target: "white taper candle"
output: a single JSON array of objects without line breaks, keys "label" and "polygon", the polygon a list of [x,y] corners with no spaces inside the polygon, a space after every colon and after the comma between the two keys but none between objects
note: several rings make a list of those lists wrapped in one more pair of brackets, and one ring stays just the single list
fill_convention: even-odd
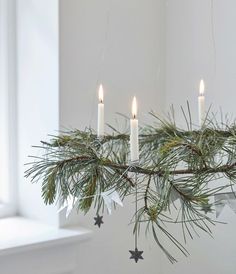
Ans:
[{"label": "white taper candle", "polygon": [[198,105],[198,111],[199,121],[199,125],[201,128],[203,124],[205,119],[205,102],[204,89],[205,91],[204,81],[202,80],[201,79],[199,88]]},{"label": "white taper candle", "polygon": [[138,139],[139,131],[138,127],[137,110],[137,104],[136,97],[133,98],[132,107],[132,119],[130,119],[130,146],[131,162],[135,162],[139,161],[139,137]]},{"label": "white taper candle", "polygon": [[97,131],[97,135],[98,137],[102,137],[104,134],[104,111],[103,94],[103,87],[104,86],[100,85],[99,90],[99,95],[98,112],[98,118]]}]

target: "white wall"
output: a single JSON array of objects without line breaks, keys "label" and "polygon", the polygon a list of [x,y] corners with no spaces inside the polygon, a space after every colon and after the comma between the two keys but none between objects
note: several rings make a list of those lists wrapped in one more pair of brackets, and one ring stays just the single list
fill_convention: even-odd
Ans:
[{"label": "white wall", "polygon": [[[235,93],[236,81],[235,63],[236,59],[236,53],[235,49],[236,41],[236,35],[234,35],[234,27],[236,20],[234,10],[236,5],[235,1],[231,0],[222,1],[218,0],[213,0],[213,18],[211,18],[211,1],[200,0],[196,1],[192,0],[181,0],[177,1],[171,0],[167,0],[166,4],[166,99],[167,105],[173,103],[177,106],[186,104],[186,100],[189,100],[193,109],[193,114],[196,118],[197,110],[196,97],[198,96],[199,82],[201,78],[205,78],[206,88],[206,97],[208,105],[212,104],[215,110],[219,110],[220,105],[224,111],[231,113],[235,113],[235,108],[232,99]],[[213,25],[210,23],[213,19]]]},{"label": "white wall", "polygon": [[[180,105],[185,105],[187,99],[190,101],[193,117],[197,123],[197,102],[199,79],[204,77],[206,85],[206,98],[208,106],[212,104],[214,110],[219,110],[220,105],[224,112],[236,115],[235,106],[236,72],[235,73],[236,53],[236,38],[235,31],[236,19],[235,14],[236,2],[232,0],[213,0],[213,11],[211,5],[211,1],[200,0],[196,1],[192,0],[166,0],[166,102],[167,106],[173,103],[178,109]],[[163,262],[163,273],[168,274],[177,274],[188,273],[195,274],[199,273],[216,274],[231,274],[235,273],[235,264],[234,255],[236,252],[235,238],[236,216],[227,207],[218,221],[226,221],[228,225],[219,225],[213,229],[214,235],[214,240],[206,236],[200,238],[196,237],[194,241],[189,241],[187,247],[191,254],[189,258],[185,259],[181,256],[177,256],[181,262],[172,266],[164,257]],[[174,226],[173,230],[181,239],[181,229]],[[177,111],[177,118],[180,123],[184,122],[179,111]],[[172,253],[176,253],[172,248]],[[215,47],[213,42],[215,39]]]},{"label": "white wall", "polygon": [[18,138],[19,202],[19,213],[24,216],[45,222],[56,224],[58,219],[56,206],[45,206],[41,197],[41,184],[36,184],[32,185],[28,179],[24,179],[25,164],[33,160],[27,156],[37,154],[37,150],[32,149],[32,145],[40,145],[40,140],[44,140],[48,134],[53,134],[58,130],[59,118],[58,66],[58,0],[17,0],[17,48],[18,95]]},{"label": "white wall", "polygon": [[[233,97],[236,78],[234,69],[236,38],[234,34],[235,19],[234,12],[236,4],[233,0],[214,0],[214,36],[211,24],[211,2],[203,0],[165,0],[131,0],[127,1],[109,0],[94,1],[90,0],[60,0],[60,58],[60,113],[58,109],[58,34],[57,1],[18,0],[18,40],[19,56],[18,63],[19,95],[18,102],[19,138],[20,210],[26,216],[57,224],[56,210],[53,206],[45,208],[40,196],[40,185],[31,185],[29,181],[23,180],[24,163],[28,161],[26,154],[32,154],[31,146],[57,129],[60,121],[60,127],[77,127],[82,129],[89,125],[96,127],[96,88],[101,80],[105,89],[106,121],[113,123],[116,110],[129,115],[132,96],[136,94],[139,104],[139,116],[141,121],[147,120],[146,113],[151,109],[162,110],[166,101],[166,106],[174,103],[177,107],[189,100],[193,110],[193,117],[197,117],[197,100],[199,79],[203,77],[206,82],[206,96],[208,104],[213,103],[217,109],[220,104],[223,109],[235,114]],[[127,225],[133,213],[132,203],[128,202],[111,216],[104,216],[105,224],[100,230],[93,225],[93,212],[86,217],[74,215],[68,222],[77,222],[94,230],[94,238],[83,246],[83,250],[78,251],[79,268],[83,274],[98,273],[146,273],[184,273],[235,274],[233,256],[235,249],[233,238],[236,222],[235,215],[227,209],[223,212],[222,219],[231,223],[227,226],[214,228],[216,241],[204,236],[188,244],[191,255],[188,259],[178,256],[181,262],[172,266],[160,252],[152,240],[140,239],[140,249],[144,250],[145,260],[137,264],[130,262],[128,250],[133,247],[132,227]],[[61,215],[60,224],[67,223]],[[177,119],[182,122],[181,117],[177,113]],[[180,230],[175,228],[175,233],[180,234]],[[30,206],[36,204],[37,211]],[[216,43],[214,50],[213,42],[214,38]]]},{"label": "white wall", "polygon": [[151,108],[160,109],[163,101],[163,72],[161,68],[164,56],[162,40],[163,8],[162,1],[144,0],[123,2],[116,0],[87,1],[79,0],[60,0],[60,85],[61,89],[60,100],[61,115],[60,120],[61,126],[71,126],[83,128],[89,125],[96,127],[97,105],[97,86],[101,81],[104,85],[105,92],[106,122],[114,122],[114,115],[117,111],[123,113],[130,114],[132,96],[137,95],[139,107],[139,117],[148,112]]},{"label": "white wall", "polygon": [[[163,74],[162,68],[164,55],[162,39],[163,10],[162,1],[150,0],[132,0],[128,1],[110,0],[93,1],[89,0],[60,0],[60,127],[76,127],[83,129],[87,126],[96,126],[97,106],[97,86],[100,81],[104,83],[105,95],[106,121],[114,124],[114,115],[117,111],[130,115],[131,101],[134,93],[138,100],[140,121],[144,121],[146,113],[151,109],[161,110],[163,105]],[[159,260],[160,252],[157,246],[153,243],[153,239],[148,241],[142,237],[139,246],[144,252],[145,260],[136,264],[128,259],[130,255],[128,250],[133,248],[134,240],[132,233],[132,226],[127,226],[133,214],[133,205],[131,201],[125,203],[124,208],[120,208],[110,216],[104,215],[104,224],[100,230],[94,226],[94,212],[85,217],[74,215],[73,219],[81,224],[94,230],[94,238],[88,243],[84,244],[83,250],[79,251],[80,269],[82,274],[105,273],[143,274],[148,269],[149,274],[160,272],[161,267]],[[105,47],[104,61],[101,62],[101,53]]]}]

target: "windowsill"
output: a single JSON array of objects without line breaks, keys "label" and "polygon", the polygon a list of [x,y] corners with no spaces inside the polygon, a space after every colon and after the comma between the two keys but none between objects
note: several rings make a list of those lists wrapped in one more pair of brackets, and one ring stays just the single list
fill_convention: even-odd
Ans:
[{"label": "windowsill", "polygon": [[13,217],[11,218],[5,218],[0,220],[0,255],[7,255],[24,251],[41,248],[50,247],[56,245],[61,245],[70,243],[74,243],[88,239],[91,235],[91,231],[81,228],[76,227],[64,228],[60,228],[60,229],[21,217]]}]

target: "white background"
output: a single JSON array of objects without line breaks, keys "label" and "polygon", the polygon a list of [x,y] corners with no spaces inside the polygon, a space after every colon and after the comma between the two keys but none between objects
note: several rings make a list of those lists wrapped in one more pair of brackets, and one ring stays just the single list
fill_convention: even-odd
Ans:
[{"label": "white background", "polygon": [[[229,113],[229,115],[235,117],[236,113],[235,109],[236,73],[235,67],[236,61],[236,35],[234,30],[236,23],[236,18],[235,14],[236,6],[236,2],[232,0],[227,0],[223,1],[219,0],[208,1],[202,0],[181,0],[177,1],[173,0],[167,0],[166,5],[166,91],[166,107],[173,103],[178,110],[176,114],[179,122],[184,123],[178,106],[186,104],[186,100],[190,101],[193,117],[197,123],[197,101],[199,82],[200,78],[204,78],[206,85],[206,96],[207,108],[212,104],[212,111],[219,113],[221,107],[224,113]],[[189,241],[187,246],[190,253],[190,257],[186,259],[179,257],[179,263],[172,267],[164,258],[163,265],[163,274],[178,274],[187,273],[196,274],[200,273],[213,274],[235,274],[235,265],[234,254],[236,253],[235,238],[236,216],[229,208],[225,208],[218,221],[225,221],[229,225],[218,225],[213,230],[214,240],[206,236],[195,237],[194,241]],[[174,232],[181,238],[181,228],[173,227]],[[211,5],[213,2],[213,10]]]},{"label": "white background", "polygon": [[[68,0],[60,2],[60,120],[61,127],[75,127],[84,128],[89,125],[96,127],[98,95],[97,88],[99,81],[103,81],[105,93],[104,97],[106,122],[111,123],[116,126],[114,122],[116,118],[123,120],[114,114],[119,112],[130,115],[132,98],[135,94],[138,100],[139,112],[138,116],[141,122],[147,119],[146,114],[150,109],[161,110],[163,99],[163,73],[161,69],[164,58],[161,39],[163,23],[162,17],[163,13],[162,1],[138,1],[134,0],[124,1],[89,1]],[[139,242],[139,248],[144,251],[145,260],[137,264],[129,260],[130,254],[127,250],[134,249],[134,238],[132,234],[132,225],[128,225],[133,215],[134,204],[132,200],[125,203],[124,208],[120,208],[110,216],[104,215],[104,224],[100,230],[93,225],[94,212],[84,218],[82,215],[74,216],[72,221],[77,221],[81,224],[94,230],[94,237],[89,243],[85,244],[79,253],[81,273],[85,274],[95,273],[99,274],[108,273],[138,273],[143,274],[147,268],[149,274],[156,273],[160,266],[160,260],[157,264],[157,258],[160,258],[160,252],[151,239],[146,239],[143,235]],[[102,53],[104,51],[104,57],[102,62]]]},{"label": "white background", "polygon": [[[212,102],[216,110],[221,106],[224,111],[235,114],[234,90],[236,86],[235,68],[236,54],[235,17],[236,4],[235,0],[213,0],[214,6],[212,11],[211,1],[201,0],[135,0],[122,1],[114,0],[63,0],[59,1],[33,0],[18,0],[18,121],[20,197],[20,213],[39,220],[57,224],[56,207],[45,208],[40,197],[40,185],[36,186],[23,179],[24,164],[27,160],[27,154],[33,153],[29,145],[37,144],[39,140],[45,138],[47,133],[54,133],[58,128],[96,126],[96,88],[99,82],[103,81],[105,92],[105,116],[107,122],[114,123],[114,112],[129,114],[132,96],[136,94],[139,105],[139,116],[140,122],[148,120],[146,114],[151,108],[160,112],[173,103],[177,108],[189,99],[193,112],[193,118],[197,118],[197,100],[199,79],[203,77],[206,83],[206,99],[209,106]],[[215,241],[204,236],[187,245],[192,256],[186,259],[178,255],[180,262],[172,267],[151,240],[140,238],[140,249],[144,250],[145,260],[137,264],[128,260],[128,249],[133,247],[132,227],[127,225],[133,213],[133,204],[128,202],[110,217],[104,216],[105,225],[99,230],[93,226],[93,213],[85,217],[75,215],[69,220],[94,229],[94,238],[78,251],[79,268],[75,272],[84,274],[101,273],[179,273],[235,274],[234,260],[235,248],[234,237],[236,221],[234,214],[226,208],[221,218],[231,224],[215,229]],[[62,215],[59,220],[61,224],[66,223]],[[175,227],[175,232],[181,236],[181,230]],[[177,110],[177,120],[182,120]],[[31,262],[31,258],[27,257],[27,262]]]}]

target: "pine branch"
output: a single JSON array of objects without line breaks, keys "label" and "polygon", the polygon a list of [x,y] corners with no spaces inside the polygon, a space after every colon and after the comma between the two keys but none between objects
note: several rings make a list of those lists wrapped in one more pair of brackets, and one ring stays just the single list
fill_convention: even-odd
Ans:
[{"label": "pine branch", "polygon": [[[145,224],[148,231],[149,225],[155,241],[171,261],[176,261],[164,247],[158,237],[158,230],[162,233],[186,255],[186,251],[177,239],[173,237],[161,223],[181,223],[185,242],[187,233],[192,239],[195,232],[197,235],[199,229],[209,234],[211,233],[210,226],[216,223],[202,213],[202,208],[210,206],[209,201],[210,197],[228,187],[232,187],[236,181],[236,125],[228,122],[219,126],[215,119],[207,117],[205,126],[199,130],[191,130],[193,126],[188,105],[188,114],[183,113],[187,124],[187,130],[177,128],[175,121],[163,120],[151,113],[157,119],[159,124],[145,126],[141,129],[139,137],[140,143],[140,163],[136,165],[129,165],[128,161],[129,151],[129,134],[121,133],[114,128],[114,134],[103,136],[105,137],[99,140],[91,129],[85,131],[75,130],[64,132],[57,136],[53,136],[50,142],[42,141],[38,149],[45,153],[40,157],[33,157],[33,161],[26,172],[26,177],[30,177],[32,182],[42,182],[42,195],[46,204],[51,204],[57,200],[64,201],[71,195],[77,198],[81,198],[81,202],[77,205],[79,210],[87,213],[93,204],[98,212],[104,209],[104,203],[100,194],[105,191],[116,189],[123,199],[135,193],[135,184],[132,177],[133,172],[138,174],[138,192],[140,207],[135,214],[138,218],[133,229],[139,230],[140,225]],[[177,221],[172,214],[172,193],[176,193],[181,200]],[[220,187],[208,189],[207,184],[212,181],[218,181],[223,177],[227,178],[228,182]]]}]

